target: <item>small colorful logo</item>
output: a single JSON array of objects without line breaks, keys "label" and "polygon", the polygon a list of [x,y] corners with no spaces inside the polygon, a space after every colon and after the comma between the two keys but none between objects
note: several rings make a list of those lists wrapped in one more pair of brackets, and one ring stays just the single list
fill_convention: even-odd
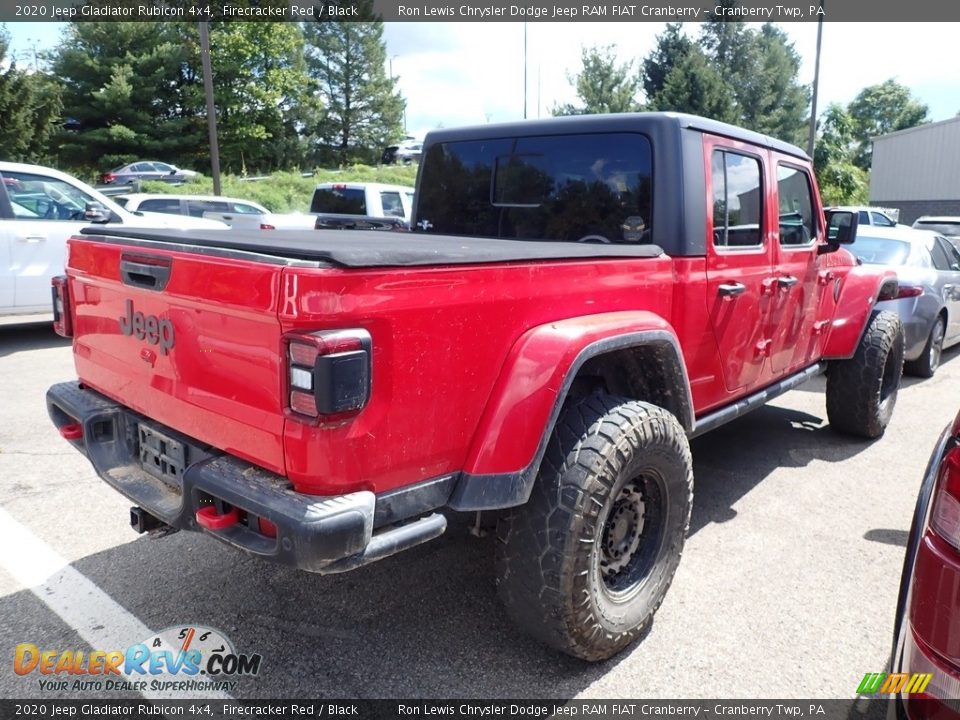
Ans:
[{"label": "small colorful logo", "polygon": [[857,694],[861,695],[884,694],[918,694],[923,692],[932,679],[932,674],[928,673],[866,673],[857,690]]},{"label": "small colorful logo", "polygon": [[261,654],[238,653],[229,638],[218,629],[197,625],[171,627],[123,650],[42,650],[33,643],[19,643],[14,650],[14,671],[17,675],[26,676],[36,673],[42,690],[170,690],[234,689],[236,676],[257,676],[262,660]]}]

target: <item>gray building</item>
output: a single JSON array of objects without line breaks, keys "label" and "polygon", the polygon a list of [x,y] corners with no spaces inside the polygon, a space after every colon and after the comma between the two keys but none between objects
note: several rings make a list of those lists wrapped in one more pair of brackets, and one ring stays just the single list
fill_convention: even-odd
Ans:
[{"label": "gray building", "polygon": [[900,209],[900,222],[910,224],[920,215],[960,215],[960,117],[895,132],[874,138],[869,196],[871,205]]}]

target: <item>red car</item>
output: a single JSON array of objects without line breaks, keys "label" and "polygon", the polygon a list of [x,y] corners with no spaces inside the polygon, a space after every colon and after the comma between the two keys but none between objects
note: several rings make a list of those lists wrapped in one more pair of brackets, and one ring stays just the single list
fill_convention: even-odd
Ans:
[{"label": "red car", "polygon": [[932,674],[932,679],[920,685],[921,693],[902,695],[897,704],[897,717],[940,719],[960,719],[960,413],[951,425],[943,432],[925,473],[913,519],[902,577],[895,628],[892,669],[893,673]]},{"label": "red car", "polygon": [[903,365],[903,332],[898,316],[874,308],[899,292],[894,272],[858,264],[840,245],[855,238],[855,214],[823,215],[810,159],[798,147],[704,118],[654,113],[569,118],[435,131],[428,135],[418,177],[412,232],[328,231],[139,232],[98,226],[71,240],[67,276],[55,280],[58,330],[72,336],[78,380],[48,390],[48,413],[63,437],[88,456],[100,476],[134,503],[133,525],[142,531],[159,525],[204,532],[256,556],[319,573],[346,571],[431,540],[445,531],[448,514],[496,511],[498,591],[516,624],[555,648],[591,662],[610,657],[639,637],[662,602],[680,560],[692,504],[693,472],[688,438],[714,429],[819,374],[826,374],[826,412],[833,429],[865,439],[882,435],[893,413]]}]

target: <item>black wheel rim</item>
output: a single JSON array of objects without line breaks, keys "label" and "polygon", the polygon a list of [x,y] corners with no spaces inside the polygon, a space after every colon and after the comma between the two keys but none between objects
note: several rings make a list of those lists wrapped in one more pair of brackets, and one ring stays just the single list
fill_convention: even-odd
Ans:
[{"label": "black wheel rim", "polygon": [[615,600],[625,600],[638,591],[654,567],[663,540],[666,509],[661,484],[658,479],[650,475],[642,475],[624,484],[614,499],[603,525],[597,547],[597,566],[600,584],[608,595]]},{"label": "black wheel rim", "polygon": [[929,354],[929,365],[931,370],[935,370],[939,364],[941,356],[943,339],[945,334],[943,322],[938,319],[933,328],[931,338]]}]

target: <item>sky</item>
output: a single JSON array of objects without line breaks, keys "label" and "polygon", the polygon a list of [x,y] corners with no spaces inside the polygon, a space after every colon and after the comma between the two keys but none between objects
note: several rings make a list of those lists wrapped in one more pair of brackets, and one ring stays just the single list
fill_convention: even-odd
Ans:
[{"label": "sky", "polygon": [[[388,68],[397,78],[402,93],[407,100],[406,127],[409,134],[419,138],[431,128],[514,120],[524,117],[524,33],[526,28],[527,117],[548,116],[554,105],[577,101],[569,76],[579,71],[582,46],[615,45],[620,61],[641,60],[652,48],[663,23],[533,22],[525,23],[385,23]],[[910,88],[914,95],[929,106],[932,120],[944,120],[960,113],[960,64],[956,55],[960,23],[828,23],[824,23],[818,108],[820,112],[831,102],[849,103],[862,88],[893,78]],[[12,42],[11,50],[21,65],[32,66],[34,46],[39,51],[55,47],[64,26],[59,23],[12,23],[6,23]],[[782,24],[802,59],[800,81],[807,84],[813,80],[817,25],[811,21]],[[699,23],[686,23],[686,33],[696,35]]]}]

